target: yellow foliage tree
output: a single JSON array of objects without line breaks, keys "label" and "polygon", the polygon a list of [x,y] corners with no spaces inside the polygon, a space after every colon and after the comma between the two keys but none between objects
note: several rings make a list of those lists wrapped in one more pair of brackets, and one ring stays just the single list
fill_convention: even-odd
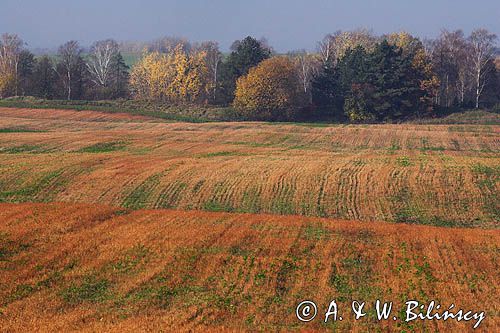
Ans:
[{"label": "yellow foliage tree", "polygon": [[168,97],[168,92],[169,84],[175,76],[175,69],[172,65],[172,61],[168,55],[157,52],[154,52],[149,54],[145,54],[139,63],[135,65],[131,72],[130,79],[130,83],[134,96],[139,99],[156,100],[166,100]]},{"label": "yellow foliage tree", "polygon": [[423,49],[423,46],[419,39],[404,31],[400,31],[402,32],[392,33],[386,36],[388,43],[402,49],[405,54],[415,54],[418,50]]},{"label": "yellow foliage tree", "polygon": [[1,98],[12,95],[15,89],[16,81],[16,76],[14,72],[6,68],[7,69],[0,69],[0,98]]},{"label": "yellow foliage tree", "polygon": [[208,68],[206,64],[206,53],[202,51],[188,55],[181,46],[177,46],[173,55],[173,61],[175,68],[175,77],[169,89],[170,94],[173,99],[176,100],[188,103],[200,103],[206,100],[210,87],[209,84],[209,75]]},{"label": "yellow foliage tree", "polygon": [[133,67],[130,77],[130,83],[134,96],[139,99],[163,101],[180,104],[187,103],[204,103],[207,99],[209,88],[208,69],[205,61],[206,53],[200,52],[189,54],[185,51],[183,45],[179,45],[168,53],[162,53],[156,52],[145,54],[139,63]]},{"label": "yellow foliage tree", "polygon": [[349,49],[354,49],[359,46],[363,47],[366,51],[370,52],[373,51],[377,42],[377,39],[370,30],[362,29],[359,29],[351,31],[341,32],[335,36],[335,55],[337,60],[341,60]]},{"label": "yellow foliage tree", "polygon": [[186,88],[187,94],[185,97],[188,101],[193,102],[208,102],[208,97],[213,86],[211,82],[210,77],[209,69],[207,65],[207,54],[204,50],[191,55],[188,63],[189,67],[188,74],[186,78]]},{"label": "yellow foliage tree", "polygon": [[295,64],[289,58],[283,57],[273,57],[262,62],[257,66],[252,68],[247,75],[239,78],[237,82],[237,86],[235,94],[234,106],[242,112],[245,116],[255,119],[266,119],[285,118],[290,116],[292,112],[302,105],[304,101],[304,96],[296,69]]}]

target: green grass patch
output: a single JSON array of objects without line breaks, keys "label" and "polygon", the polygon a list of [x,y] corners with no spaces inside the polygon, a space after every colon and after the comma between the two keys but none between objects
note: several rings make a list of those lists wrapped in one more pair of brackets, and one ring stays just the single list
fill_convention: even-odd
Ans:
[{"label": "green grass patch", "polygon": [[203,209],[207,211],[214,212],[233,212],[236,210],[232,206],[228,204],[222,203],[214,199],[208,201],[203,205]]},{"label": "green grass patch", "polygon": [[[37,198],[38,194],[42,192],[46,188],[50,186],[54,188],[60,187],[64,185],[66,181],[60,177],[64,170],[58,170],[46,173],[40,178],[36,181],[19,189],[15,190],[7,191],[0,192],[0,202],[29,202],[38,201],[47,202],[51,200],[51,196],[49,195],[41,199]],[[56,191],[54,189],[51,193],[55,195]]]},{"label": "green grass patch", "polygon": [[481,164],[476,164],[471,167],[473,173],[476,175],[474,180],[476,184],[481,190],[483,197],[483,205],[486,212],[496,221],[500,221],[500,199],[496,190],[498,181],[500,180],[500,166],[493,166],[493,167]]},{"label": "green grass patch", "polygon": [[14,256],[30,248],[30,244],[22,242],[17,242],[10,239],[7,234],[2,233],[0,236],[0,262],[5,261],[9,261]]},{"label": "green grass patch", "polygon": [[307,224],[305,228],[303,233],[303,237],[308,240],[313,240],[318,241],[326,239],[329,239],[331,236],[331,232],[330,230],[325,228],[320,224]]},{"label": "green grass patch", "polygon": [[82,100],[47,100],[30,97],[13,97],[0,100],[0,107],[24,108],[39,109],[56,109],[80,111],[95,111],[107,113],[127,113],[133,115],[144,116],[166,121],[178,121],[195,123],[219,121],[239,121],[241,117],[232,107],[221,107],[199,106],[188,105],[174,106],[166,103],[135,100],[123,100],[125,99],[113,100],[90,101]]},{"label": "green grass patch", "polygon": [[29,284],[19,284],[21,285],[17,285],[13,292],[11,293],[3,303],[5,305],[13,302],[27,297],[31,295],[37,291],[37,287],[33,286]]},{"label": "green grass patch", "polygon": [[250,187],[252,188],[248,188],[244,191],[242,199],[238,211],[248,213],[258,213],[261,211],[262,207],[259,194],[259,191],[257,187]]},{"label": "green grass patch", "polygon": [[[377,273],[373,270],[373,262],[354,249],[353,247],[351,256],[345,258],[339,263],[332,263],[330,276],[329,279],[330,284],[337,290],[338,294],[337,299],[341,302],[347,302],[356,299],[361,299],[365,301],[375,300],[382,292],[380,288],[366,281],[373,281],[376,277]],[[368,317],[372,317],[375,313],[368,313]]]},{"label": "green grass patch", "polygon": [[105,279],[100,279],[92,275],[84,277],[82,282],[78,284],[74,283],[69,286],[61,291],[60,295],[64,301],[70,304],[79,304],[83,302],[88,302],[95,303],[102,302],[110,298],[111,293],[110,290],[111,283]]},{"label": "green grass patch", "polygon": [[200,158],[211,158],[215,157],[234,156],[243,156],[248,154],[236,151],[220,151],[218,152],[214,152],[203,154],[198,155],[195,157]]},{"label": "green grass patch", "polygon": [[440,146],[430,146],[427,138],[422,138],[421,141],[421,146],[420,150],[423,152],[430,151],[444,151],[445,149],[444,147]]},{"label": "green grass patch", "polygon": [[142,54],[141,52],[135,53],[128,53],[126,52],[121,54],[125,63],[129,68],[130,69],[141,60],[142,56]]},{"label": "green grass patch", "polygon": [[438,281],[437,280],[433,274],[432,270],[429,263],[425,261],[421,264],[415,263],[414,266],[416,270],[416,277],[424,277],[427,283],[430,283]]},{"label": "green grass patch", "polygon": [[468,227],[472,226],[472,223],[459,222],[451,220],[438,216],[428,216],[421,210],[417,207],[409,204],[408,205],[396,211],[395,214],[394,221],[400,223],[414,224],[425,225],[429,225],[443,227],[455,227],[459,226],[464,227]]},{"label": "green grass patch", "polygon": [[139,265],[145,261],[150,253],[149,249],[143,245],[141,244],[135,246],[126,252],[125,255],[116,262],[112,263],[110,267],[112,271],[120,274],[128,274],[134,271],[137,267]]},{"label": "green grass patch", "polygon": [[9,154],[21,154],[25,153],[32,154],[38,154],[47,153],[53,151],[53,150],[45,147],[41,145],[34,145],[24,144],[19,146],[0,148],[0,153]]},{"label": "green grass patch", "polygon": [[154,296],[159,306],[164,309],[169,307],[174,297],[178,296],[178,290],[166,286],[162,286],[155,292]]},{"label": "green grass patch", "polygon": [[401,167],[408,167],[412,165],[412,162],[411,162],[409,157],[405,156],[400,156],[402,157],[397,157],[396,162],[397,160],[397,164]]},{"label": "green grass patch", "polygon": [[252,142],[238,141],[232,142],[234,141],[230,141],[226,142],[223,142],[226,144],[239,145],[257,148],[270,147],[274,146],[273,145],[273,143],[264,143]]},{"label": "green grass patch", "polygon": [[182,195],[187,187],[189,187],[187,183],[176,180],[167,185],[163,190],[159,196],[155,204],[155,208],[162,208],[169,209],[177,207],[179,201],[182,197]]},{"label": "green grass patch", "polygon": [[126,146],[126,143],[122,141],[117,141],[113,142],[107,142],[97,143],[93,145],[85,147],[77,151],[77,152],[82,153],[105,153],[119,151],[124,150]]},{"label": "green grass patch", "polygon": [[332,264],[332,270],[329,278],[329,282],[336,290],[338,294],[337,298],[339,302],[344,302],[348,301],[352,294],[353,290],[349,282],[349,277],[344,274],[340,274],[337,269],[335,264]]},{"label": "green grass patch", "polygon": [[394,205],[393,212],[394,210],[393,216],[394,222],[401,223],[411,224],[428,225],[446,227],[469,227],[473,226],[473,222],[459,221],[450,220],[440,216],[429,214],[418,205],[415,203],[413,195],[408,188],[403,188],[395,195],[391,199]]},{"label": "green grass patch", "polygon": [[205,182],[205,181],[206,180],[202,179],[200,180],[194,185],[192,189],[192,193],[198,193],[201,189]]},{"label": "green grass patch", "polygon": [[476,164],[472,166],[472,171],[477,174],[479,174],[485,176],[489,178],[492,178],[496,180],[500,177],[500,166],[496,166],[492,167],[481,164]]},{"label": "green grass patch", "polygon": [[298,268],[297,264],[293,261],[289,260],[283,260],[277,273],[275,290],[277,298],[281,298],[287,294],[290,288],[289,283],[292,277],[294,271]]},{"label": "green grass patch", "polygon": [[492,125],[500,125],[500,112],[496,111],[474,110],[459,112],[453,113],[445,117],[439,118],[435,118],[421,119],[413,122],[419,124],[469,124]]},{"label": "green grass patch", "polygon": [[399,144],[397,142],[393,141],[390,147],[387,149],[390,154],[394,154],[395,152],[400,150],[401,148]]},{"label": "green grass patch", "polygon": [[45,131],[39,130],[22,127],[9,127],[5,128],[0,128],[0,133],[30,133],[47,132]]},{"label": "green grass patch", "polygon": [[273,198],[271,204],[271,209],[273,213],[285,215],[296,214],[295,208],[293,202],[293,198],[295,191],[295,187],[289,184],[284,183],[280,189],[277,189],[276,194]]},{"label": "green grass patch", "polygon": [[[330,123],[322,122],[312,123],[303,122],[295,123],[291,123],[286,122],[280,124],[287,124],[305,127],[314,128],[320,128],[335,127],[340,125],[341,124],[335,123]],[[276,123],[269,123],[267,124],[272,124],[274,125]]]},{"label": "green grass patch", "polygon": [[161,178],[164,174],[164,172],[154,174],[149,177],[142,183],[138,186],[128,195],[123,203],[123,207],[131,209],[141,209],[146,207],[152,191],[159,183]]}]

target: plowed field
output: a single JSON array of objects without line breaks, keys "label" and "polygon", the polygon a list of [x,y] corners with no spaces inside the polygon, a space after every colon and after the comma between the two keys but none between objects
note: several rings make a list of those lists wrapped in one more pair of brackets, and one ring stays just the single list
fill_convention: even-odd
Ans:
[{"label": "plowed field", "polygon": [[[433,320],[404,322],[404,304],[411,299],[426,304],[433,300],[446,309],[453,303],[460,310],[486,313],[478,331],[497,332],[500,324],[499,300],[500,196],[500,125],[339,125],[248,123],[169,123],[161,120],[127,114],[84,111],[16,109],[0,108],[0,332],[106,331],[263,331],[454,332],[471,331],[475,321]],[[306,299],[316,302],[319,316],[307,324],[298,320],[295,311],[298,304]],[[395,302],[390,319],[377,322],[374,301]],[[337,300],[342,320],[324,322],[324,315],[331,300]],[[351,309],[352,300],[366,302],[366,316],[355,321]]]},{"label": "plowed field", "polygon": [[[473,322],[441,321],[419,321],[404,323],[400,310],[405,300],[436,301],[446,307],[453,303],[461,309],[487,312],[478,331],[496,332],[500,323],[498,293],[498,260],[500,233],[492,230],[451,228],[382,223],[368,223],[306,217],[164,210],[128,211],[96,205],[70,204],[0,204],[0,327],[6,332],[103,331],[129,332],[148,331],[253,331],[328,330],[370,332],[380,331],[453,332],[472,331]],[[299,322],[295,316],[295,308],[302,299],[314,300],[323,314],[329,302],[336,298],[343,321],[323,323],[320,317],[308,324]],[[366,305],[368,316],[356,321],[350,311],[349,301],[361,300],[371,304],[376,298],[394,302],[394,314],[399,320],[375,321],[373,305]]]},{"label": "plowed field", "polygon": [[231,123],[211,123],[199,124],[159,122],[145,117],[84,111],[38,110],[0,108],[0,202],[58,202],[103,204],[133,209],[176,209],[314,216],[367,221],[390,221],[432,225],[497,228],[499,224],[500,127],[495,125],[349,125],[325,126],[301,124]]}]

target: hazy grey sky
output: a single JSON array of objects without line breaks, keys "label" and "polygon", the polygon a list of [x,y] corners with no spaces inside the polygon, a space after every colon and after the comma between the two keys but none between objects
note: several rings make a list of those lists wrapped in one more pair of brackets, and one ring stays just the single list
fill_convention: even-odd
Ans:
[{"label": "hazy grey sky", "polygon": [[455,29],[461,28],[467,33],[477,27],[484,27],[500,36],[500,0],[329,0],[250,0],[186,0],[182,1],[160,0],[0,0],[0,32],[18,33],[32,48],[43,47],[53,47],[70,39],[75,39],[86,45],[95,40],[111,37],[120,40],[150,40],[166,35],[185,37],[193,41],[217,40],[225,50],[235,40],[250,35],[259,38],[265,36],[276,50],[281,51],[304,48],[312,49],[324,34],[338,30],[346,30],[362,27],[371,28],[376,34],[405,30],[422,37],[435,37],[442,28]]}]

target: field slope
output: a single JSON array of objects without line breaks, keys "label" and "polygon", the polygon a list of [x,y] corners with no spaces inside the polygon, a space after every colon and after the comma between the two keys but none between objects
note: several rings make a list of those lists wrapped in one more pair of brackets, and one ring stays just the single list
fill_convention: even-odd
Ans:
[{"label": "field slope", "polygon": [[500,325],[498,294],[498,259],[500,235],[497,231],[474,229],[456,229],[383,223],[367,223],[307,217],[163,210],[131,211],[96,205],[53,204],[0,204],[0,325],[3,331],[116,331],[259,330],[266,331],[311,329],[315,330],[400,331],[470,331],[472,323],[432,321],[407,324],[400,321],[375,322],[372,310],[364,320],[354,321],[351,314],[342,322],[322,324],[320,320],[307,324],[300,324],[294,316],[295,306],[303,299],[313,299],[323,308],[335,297],[345,310],[347,301],[358,299],[370,302],[378,298],[395,301],[397,309],[405,299],[425,301],[436,300],[445,306],[454,303],[464,309],[486,310],[486,318],[481,325],[480,330],[493,332]]},{"label": "field slope", "polygon": [[413,124],[391,125],[348,125],[236,123],[169,123],[153,118],[116,113],[111,114],[87,111],[41,110],[0,108],[0,202],[14,203],[31,202],[57,202],[103,204],[131,209],[175,209],[313,216],[369,221],[388,221],[443,226],[498,228],[500,219],[500,161],[500,125],[425,125]]}]

